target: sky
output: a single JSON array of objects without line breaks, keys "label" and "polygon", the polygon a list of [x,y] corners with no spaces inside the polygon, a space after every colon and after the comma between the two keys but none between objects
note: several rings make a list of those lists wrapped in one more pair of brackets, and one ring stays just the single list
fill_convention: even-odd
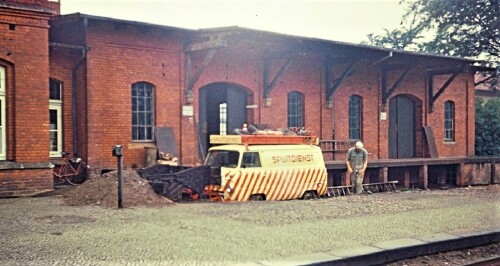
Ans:
[{"label": "sky", "polygon": [[393,29],[399,27],[404,10],[403,6],[399,5],[399,0],[61,0],[61,14],[79,13],[162,25],[190,29],[200,29],[220,27],[236,26],[285,34],[354,43],[358,43],[367,39],[367,35],[371,33],[382,34],[384,29]]}]

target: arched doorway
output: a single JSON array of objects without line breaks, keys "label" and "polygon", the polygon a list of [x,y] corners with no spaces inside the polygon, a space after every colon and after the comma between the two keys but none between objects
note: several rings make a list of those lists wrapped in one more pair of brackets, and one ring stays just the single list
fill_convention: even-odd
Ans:
[{"label": "arched doorway", "polygon": [[248,93],[243,89],[234,85],[226,83],[214,83],[205,86],[199,89],[199,110],[200,144],[204,156],[209,147],[209,136],[213,134],[231,134],[235,128],[241,128],[243,123],[247,123],[247,111]]},{"label": "arched doorway", "polygon": [[409,95],[398,95],[391,98],[389,102],[389,153],[389,158],[413,158],[422,156],[422,150],[418,143],[421,143],[421,125],[422,121],[421,116],[422,105],[420,101]]}]

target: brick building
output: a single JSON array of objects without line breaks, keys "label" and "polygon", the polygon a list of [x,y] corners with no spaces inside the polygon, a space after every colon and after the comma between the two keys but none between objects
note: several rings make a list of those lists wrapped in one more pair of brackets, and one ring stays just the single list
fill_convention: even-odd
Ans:
[{"label": "brick building", "polygon": [[[182,165],[195,165],[201,162],[208,147],[208,135],[229,133],[247,123],[271,128],[306,127],[331,143],[348,143],[356,139],[363,139],[372,159],[471,157],[474,153],[474,60],[392,50],[375,47],[278,34],[235,27],[203,30],[191,30],[81,14],[59,15],[59,3],[45,0],[11,0],[0,4],[0,69],[3,77],[0,94],[2,119],[2,149],[0,167],[0,196],[24,194],[53,187],[51,165],[59,161],[61,150],[80,155],[96,171],[116,168],[116,159],[111,154],[111,146],[118,144],[123,145],[125,167],[144,167],[147,149],[156,147],[155,128],[169,128],[173,136],[172,142]],[[344,160],[344,149],[332,149],[324,154],[326,160]]]}]

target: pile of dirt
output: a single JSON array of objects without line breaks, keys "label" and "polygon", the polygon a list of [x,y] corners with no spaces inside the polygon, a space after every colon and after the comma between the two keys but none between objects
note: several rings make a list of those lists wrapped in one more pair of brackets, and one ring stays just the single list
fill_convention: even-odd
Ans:
[{"label": "pile of dirt", "polygon": [[[97,177],[92,178],[80,185],[70,190],[63,194],[63,198],[65,203],[72,206],[95,205],[110,208],[118,208],[118,171],[113,171]],[[124,181],[123,186],[123,207],[162,207],[171,205],[176,203],[167,198],[157,194],[146,180],[140,177],[136,171],[132,170],[123,170],[122,175]]]}]

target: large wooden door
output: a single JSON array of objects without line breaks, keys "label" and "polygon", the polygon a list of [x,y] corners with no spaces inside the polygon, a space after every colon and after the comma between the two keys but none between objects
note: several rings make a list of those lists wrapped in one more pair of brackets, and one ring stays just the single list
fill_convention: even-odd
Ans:
[{"label": "large wooden door", "polygon": [[228,134],[232,134],[233,130],[237,128],[242,128],[243,124],[247,122],[247,112],[246,108],[247,102],[247,96],[246,92],[240,89],[234,88],[230,88],[227,92],[227,130]]},{"label": "large wooden door", "polygon": [[229,84],[221,83],[207,85],[199,90],[199,119],[200,145],[203,150],[202,154],[205,154],[209,147],[209,136],[213,134],[231,134],[235,128],[241,128],[243,124],[247,122],[247,112],[246,108],[247,102],[247,93],[242,89]]},{"label": "large wooden door", "polygon": [[389,158],[411,158],[415,157],[415,104],[413,100],[407,96],[403,95],[398,95],[398,96],[391,98],[389,104]]}]

